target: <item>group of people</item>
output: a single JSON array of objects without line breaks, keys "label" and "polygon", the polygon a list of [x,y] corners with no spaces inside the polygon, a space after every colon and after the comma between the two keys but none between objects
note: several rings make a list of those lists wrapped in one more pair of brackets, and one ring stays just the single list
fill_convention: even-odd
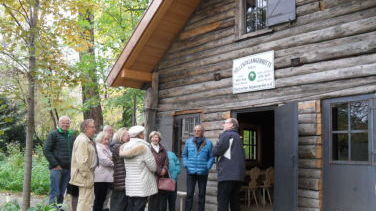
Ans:
[{"label": "group of people", "polygon": [[[97,134],[94,120],[90,119],[84,120],[80,126],[80,134],[76,137],[70,129],[70,119],[66,115],[59,119],[58,128],[49,134],[44,149],[44,153],[49,163],[50,175],[50,203],[56,203],[58,208],[63,202],[65,193],[70,194],[72,210],[85,211],[101,211],[107,209],[117,211],[144,211],[147,203],[149,211],[156,211],[175,210],[175,203],[177,195],[177,185],[174,192],[158,189],[158,182],[160,178],[170,178],[176,181],[180,172],[180,161],[173,152],[169,151],[161,144],[162,136],[160,132],[154,130],[146,137],[144,126],[134,126],[130,128],[121,128],[114,134],[111,126],[105,126],[103,130]],[[237,131],[238,123],[236,119],[230,118],[223,123],[224,130],[215,146],[204,136],[205,128],[201,125],[195,125],[194,130],[194,136],[186,140],[184,149],[182,153],[183,165],[187,173],[187,193],[185,207],[186,211],[192,211],[196,183],[199,190],[197,210],[201,211],[205,210],[205,204],[206,186],[209,172],[216,159],[218,175],[218,210],[240,210],[239,193],[245,174],[245,163],[242,142]]]}]

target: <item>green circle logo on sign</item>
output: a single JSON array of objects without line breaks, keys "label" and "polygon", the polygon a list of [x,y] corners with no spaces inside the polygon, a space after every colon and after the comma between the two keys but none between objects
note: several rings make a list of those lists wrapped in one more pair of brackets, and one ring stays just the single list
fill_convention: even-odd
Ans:
[{"label": "green circle logo on sign", "polygon": [[254,81],[256,78],[256,73],[253,71],[251,71],[248,76],[248,78],[250,81]]}]

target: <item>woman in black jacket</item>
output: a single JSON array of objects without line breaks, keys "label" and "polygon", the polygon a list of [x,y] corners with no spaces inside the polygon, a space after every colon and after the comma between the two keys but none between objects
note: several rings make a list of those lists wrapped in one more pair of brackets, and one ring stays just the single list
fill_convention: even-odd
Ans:
[{"label": "woman in black jacket", "polygon": [[113,141],[110,146],[112,153],[112,159],[114,163],[113,185],[113,189],[110,202],[110,207],[111,211],[123,211],[127,209],[127,202],[128,198],[125,194],[125,182],[126,172],[124,162],[124,158],[119,156],[119,150],[121,145],[129,141],[129,136],[127,128],[120,128],[114,135]]}]

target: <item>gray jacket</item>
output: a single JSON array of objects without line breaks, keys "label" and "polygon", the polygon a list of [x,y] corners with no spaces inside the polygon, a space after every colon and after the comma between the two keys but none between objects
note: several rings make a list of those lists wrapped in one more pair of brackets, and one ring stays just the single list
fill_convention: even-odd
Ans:
[{"label": "gray jacket", "polygon": [[245,173],[245,159],[242,141],[237,131],[233,130],[226,130],[219,136],[219,140],[215,146],[213,150],[213,155],[217,157],[217,162],[218,180],[219,182],[224,181],[244,181]]}]

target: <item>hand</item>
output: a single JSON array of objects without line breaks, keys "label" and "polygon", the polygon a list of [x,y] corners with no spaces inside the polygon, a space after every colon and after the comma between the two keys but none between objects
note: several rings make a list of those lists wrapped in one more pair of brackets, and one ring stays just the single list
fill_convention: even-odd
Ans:
[{"label": "hand", "polygon": [[163,168],[161,172],[161,176],[165,176],[167,172],[165,168]]},{"label": "hand", "polygon": [[62,170],[62,167],[59,165],[57,165],[57,166],[52,169],[54,170]]}]

